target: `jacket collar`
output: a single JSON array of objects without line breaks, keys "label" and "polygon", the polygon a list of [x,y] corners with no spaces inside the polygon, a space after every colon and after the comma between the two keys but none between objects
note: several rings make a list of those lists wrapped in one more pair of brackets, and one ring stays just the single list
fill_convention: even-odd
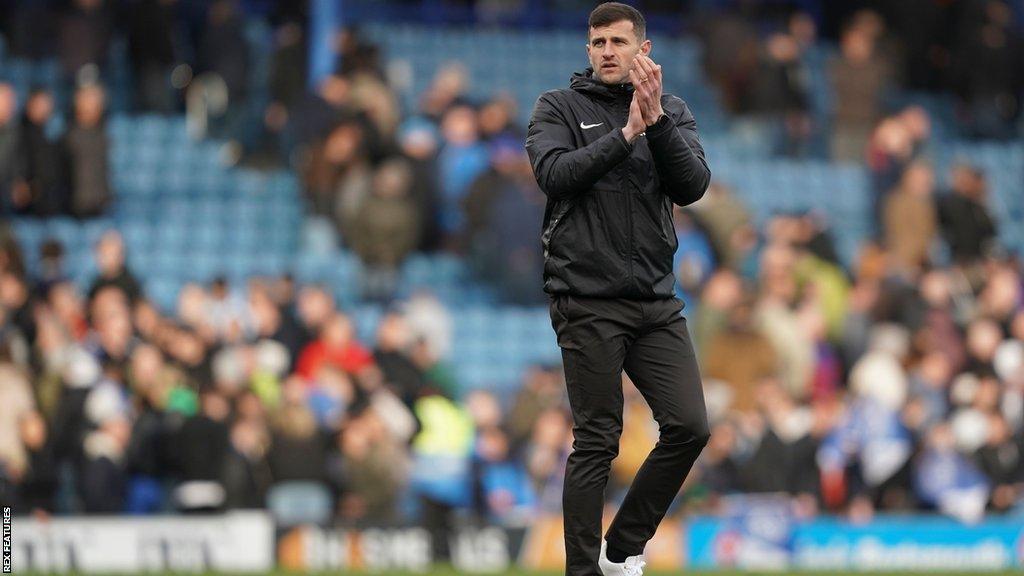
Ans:
[{"label": "jacket collar", "polygon": [[576,91],[608,100],[625,99],[631,99],[634,89],[632,83],[628,82],[620,84],[606,84],[593,77],[593,67],[588,67],[581,72],[576,72],[572,75],[570,83],[570,88]]}]

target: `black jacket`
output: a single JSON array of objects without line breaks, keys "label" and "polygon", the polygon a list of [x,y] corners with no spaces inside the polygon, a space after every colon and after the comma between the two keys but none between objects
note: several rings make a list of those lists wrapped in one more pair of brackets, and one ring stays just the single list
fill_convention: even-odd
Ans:
[{"label": "black jacket", "polygon": [[542,236],[545,257],[544,290],[552,294],[566,293],[579,296],[642,299],[671,298],[674,294],[673,256],[677,246],[672,216],[672,203],[685,206],[699,199],[709,185],[710,174],[692,115],[683,100],[667,94],[661,98],[665,116],[629,145],[620,130],[626,125],[633,92],[631,84],[607,85],[593,78],[591,69],[573,75],[570,89],[548,91],[539,98],[529,124],[526,146],[538,184],[548,197]]}]

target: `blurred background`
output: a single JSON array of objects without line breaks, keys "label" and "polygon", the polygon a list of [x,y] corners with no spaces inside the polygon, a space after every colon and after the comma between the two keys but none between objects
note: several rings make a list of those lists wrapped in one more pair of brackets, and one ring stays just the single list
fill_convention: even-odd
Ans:
[{"label": "blurred background", "polygon": [[[536,97],[586,67],[586,16],[597,2],[573,0],[2,0],[0,18],[0,500],[15,511],[15,570],[413,568],[446,562],[463,570],[561,567],[561,483],[572,432],[560,361],[541,284],[540,229],[544,206],[522,144]],[[648,553],[655,567],[1007,569],[1024,565],[1024,122],[1024,4],[1018,0],[648,0],[629,2],[643,11],[668,92],[681,96],[694,111],[713,175],[713,186],[698,203],[676,212],[678,286],[699,355],[714,434]],[[659,434],[645,403],[625,377],[625,429],[607,493],[610,514]]]}]

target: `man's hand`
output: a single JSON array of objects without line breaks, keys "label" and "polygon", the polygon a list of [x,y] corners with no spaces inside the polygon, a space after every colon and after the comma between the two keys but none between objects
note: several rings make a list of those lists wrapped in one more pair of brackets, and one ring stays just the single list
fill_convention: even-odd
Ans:
[{"label": "man's hand", "polygon": [[661,66],[656,64],[648,56],[638,53],[633,60],[633,65],[629,72],[630,79],[635,88],[634,99],[638,101],[645,126],[651,126],[662,116],[663,112],[661,103],[662,89],[662,77]]},{"label": "man's hand", "polygon": [[648,125],[643,117],[637,93],[635,91],[630,105],[629,114],[626,126],[622,129],[623,135],[628,142],[632,143],[639,134],[643,133]]}]

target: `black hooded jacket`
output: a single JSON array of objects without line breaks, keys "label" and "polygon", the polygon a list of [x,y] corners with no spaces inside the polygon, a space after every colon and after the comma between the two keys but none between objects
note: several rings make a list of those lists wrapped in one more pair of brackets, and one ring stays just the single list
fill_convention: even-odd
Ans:
[{"label": "black hooded jacket", "polygon": [[672,220],[672,202],[683,207],[701,198],[711,179],[692,113],[680,98],[666,94],[661,97],[665,116],[628,144],[620,130],[626,125],[633,92],[632,84],[610,85],[593,78],[591,68],[572,76],[570,88],[548,91],[538,99],[529,124],[526,146],[539,187],[548,195],[542,237],[545,259],[544,290],[551,294],[646,300],[674,297],[673,255],[678,245]]}]

